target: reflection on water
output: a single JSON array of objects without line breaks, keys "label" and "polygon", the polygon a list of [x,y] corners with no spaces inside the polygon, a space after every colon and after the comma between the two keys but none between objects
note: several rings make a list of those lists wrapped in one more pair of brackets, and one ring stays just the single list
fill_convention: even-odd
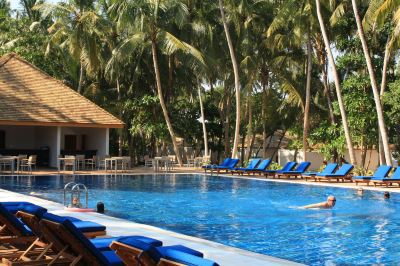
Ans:
[{"label": "reflection on water", "polygon": [[[400,251],[397,247],[400,234],[400,198],[394,192],[389,200],[383,200],[382,193],[365,191],[362,197],[356,195],[355,190],[329,187],[321,187],[260,181],[247,179],[236,179],[198,175],[156,175],[136,176],[111,175],[107,176],[86,176],[30,177],[14,176],[0,177],[0,184],[2,188],[42,197],[62,203],[64,183],[77,182],[85,184],[89,190],[89,207],[94,207],[98,201],[104,202],[107,214],[118,217],[156,226],[178,232],[203,238],[252,251],[287,259],[311,265],[396,265],[400,260]],[[336,196],[337,202],[334,210],[305,210],[297,207],[325,200],[331,194]]]}]

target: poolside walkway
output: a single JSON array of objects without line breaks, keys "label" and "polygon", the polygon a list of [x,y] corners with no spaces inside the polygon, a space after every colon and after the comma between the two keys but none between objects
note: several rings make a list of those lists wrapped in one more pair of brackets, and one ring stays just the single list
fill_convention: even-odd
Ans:
[{"label": "poolside walkway", "polygon": [[132,222],[96,213],[78,213],[65,211],[62,205],[57,203],[34,197],[8,191],[0,189],[0,201],[28,201],[42,206],[46,208],[51,212],[56,214],[72,216],[81,219],[101,223],[107,227],[107,234],[111,236],[136,235],[141,235],[158,239],[163,241],[164,245],[172,245],[181,244],[200,251],[204,253],[205,257],[218,262],[221,266],[228,265],[250,265],[254,266],[263,265],[276,266],[280,265],[285,266],[303,265],[300,264],[244,250],[223,245],[218,243],[165,230],[151,226]]}]

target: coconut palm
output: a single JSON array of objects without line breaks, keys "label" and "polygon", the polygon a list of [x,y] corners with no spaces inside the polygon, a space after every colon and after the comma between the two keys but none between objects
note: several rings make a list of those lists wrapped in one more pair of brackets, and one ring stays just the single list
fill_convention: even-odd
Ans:
[{"label": "coconut palm", "polygon": [[238,147],[240,135],[240,115],[241,117],[240,110],[240,85],[239,68],[235,53],[235,48],[234,50],[233,43],[229,31],[229,29],[225,14],[223,0],[219,0],[219,7],[221,14],[221,18],[223,25],[229,49],[234,75],[235,96],[236,104],[236,118],[234,138],[234,142],[232,152],[232,157],[237,158]]},{"label": "coconut palm", "polygon": [[344,106],[340,85],[339,76],[336,67],[335,61],[333,56],[324,22],[321,11],[321,5],[319,0],[316,0],[316,9],[319,23],[324,42],[330,63],[333,74],[336,91],[337,98],[341,116],[342,120],[342,124],[344,131],[348,150],[350,158],[351,164],[356,164],[356,160],[351,135],[349,129],[346,112]]},{"label": "coconut palm", "polygon": [[362,46],[366,62],[369,75],[375,103],[378,119],[379,131],[382,141],[383,149],[385,156],[385,160],[387,165],[391,165],[391,157],[388,136],[386,129],[380,96],[376,80],[374,68],[372,64],[371,58],[369,53],[369,49],[366,41],[363,27],[359,13],[357,4],[356,0],[352,0],[353,11],[357,26],[357,30]]},{"label": "coconut palm", "polygon": [[187,7],[183,2],[170,0],[159,0],[153,1],[149,0],[137,1],[132,1],[116,0],[109,9],[110,14],[115,20],[119,29],[126,37],[124,41],[118,49],[134,50],[150,48],[158,97],[172,142],[175,153],[179,164],[183,165],[182,159],[177,142],[177,138],[170,119],[164,97],[161,78],[159,62],[159,58],[160,51],[170,55],[178,51],[195,56],[199,61],[204,62],[203,57],[199,51],[187,43],[180,40],[165,29],[170,27],[173,22],[177,27],[182,26],[185,22],[187,14]]},{"label": "coconut palm", "polygon": [[47,53],[55,45],[63,49],[67,49],[72,56],[80,65],[79,81],[77,91],[81,94],[84,78],[84,74],[85,70],[90,73],[95,73],[100,65],[99,54],[99,46],[103,37],[107,30],[106,23],[102,17],[95,11],[94,1],[88,0],[69,0],[71,1],[52,4],[47,3],[36,5],[32,10],[40,10],[43,19],[50,17],[54,20],[48,30],[51,36],[47,49]]}]

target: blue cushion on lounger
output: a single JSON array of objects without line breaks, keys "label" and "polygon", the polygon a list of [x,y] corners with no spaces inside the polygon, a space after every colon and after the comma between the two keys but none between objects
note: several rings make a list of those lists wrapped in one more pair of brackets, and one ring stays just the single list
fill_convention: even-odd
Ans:
[{"label": "blue cushion on lounger", "polygon": [[94,222],[88,221],[72,221],[70,220],[76,227],[78,230],[85,233],[86,232],[90,232],[105,231],[106,229],[106,227],[105,226]]},{"label": "blue cushion on lounger", "polygon": [[3,205],[7,210],[13,214],[15,214],[19,211],[28,206],[35,206],[40,207],[40,206],[32,204],[33,203],[25,202],[7,202],[9,203],[4,203]]},{"label": "blue cushion on lounger", "polygon": [[98,249],[102,251],[105,251],[110,250],[110,247],[109,247],[112,242],[113,241],[117,241],[118,239],[118,237],[108,237],[106,238],[98,238],[90,239],[90,242]]},{"label": "blue cushion on lounger", "polygon": [[101,253],[107,260],[107,264],[105,265],[114,266],[123,266],[125,265],[114,251],[102,251]]},{"label": "blue cushion on lounger", "polygon": [[209,260],[186,253],[176,250],[170,249],[172,250],[168,250],[165,254],[165,259],[191,266],[218,266],[218,264],[213,261]]},{"label": "blue cushion on lounger", "polygon": [[[114,260],[115,258],[110,254],[106,251],[107,252],[101,252],[83,235],[71,221],[67,219],[62,223],[69,232],[75,237],[77,241],[80,241],[93,256],[97,258],[98,261],[97,264],[102,265],[110,265],[110,263],[108,259]],[[110,255],[110,258],[107,258],[106,255]],[[68,243],[72,245],[74,243]],[[121,264],[117,264],[115,265],[119,265]]]},{"label": "blue cushion on lounger", "polygon": [[32,234],[32,232],[26,228],[24,224],[17,218],[11,213],[1,204],[0,205],[0,215],[2,216],[11,224],[21,233],[21,235],[27,236],[31,236]]},{"label": "blue cushion on lounger", "polygon": [[159,246],[163,246],[161,241],[143,236],[125,236],[123,237],[118,237],[100,238],[90,239],[90,240],[95,247],[100,250],[110,250],[110,247],[109,247],[112,242],[112,241],[116,241],[123,242],[128,245],[135,246],[129,241],[138,241],[138,240],[146,243],[150,245],[155,247]]},{"label": "blue cushion on lounger", "polygon": [[155,239],[143,236],[128,236],[124,237],[119,237],[118,240],[120,242],[129,245],[131,245],[130,241],[140,241],[150,245],[156,247],[162,246],[162,241]]},{"label": "blue cushion on lounger", "polygon": [[193,249],[187,247],[182,245],[171,245],[173,246],[157,247],[157,249],[162,255],[164,257],[167,251],[172,250],[174,250],[182,252],[193,255],[193,256],[202,257],[203,257],[203,253]]},{"label": "blue cushion on lounger", "polygon": [[43,216],[43,214],[47,213],[47,209],[40,206],[34,205],[25,205],[24,207],[20,209],[20,210],[30,214],[32,214],[36,216],[41,217]]},{"label": "blue cushion on lounger", "polygon": [[44,213],[41,217],[38,218],[44,218],[44,219],[55,222],[60,223],[64,222],[65,220],[76,221],[80,221],[82,220],[73,217],[65,216],[61,216],[54,214],[50,213],[46,212],[48,213]]}]

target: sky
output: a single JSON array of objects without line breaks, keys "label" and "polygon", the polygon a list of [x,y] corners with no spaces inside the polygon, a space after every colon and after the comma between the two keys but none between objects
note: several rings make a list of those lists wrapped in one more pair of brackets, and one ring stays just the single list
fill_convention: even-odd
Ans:
[{"label": "sky", "polygon": [[[20,9],[20,0],[7,0],[9,1],[11,5],[11,9]],[[46,2],[53,3],[60,1],[58,0],[46,0]]]}]

